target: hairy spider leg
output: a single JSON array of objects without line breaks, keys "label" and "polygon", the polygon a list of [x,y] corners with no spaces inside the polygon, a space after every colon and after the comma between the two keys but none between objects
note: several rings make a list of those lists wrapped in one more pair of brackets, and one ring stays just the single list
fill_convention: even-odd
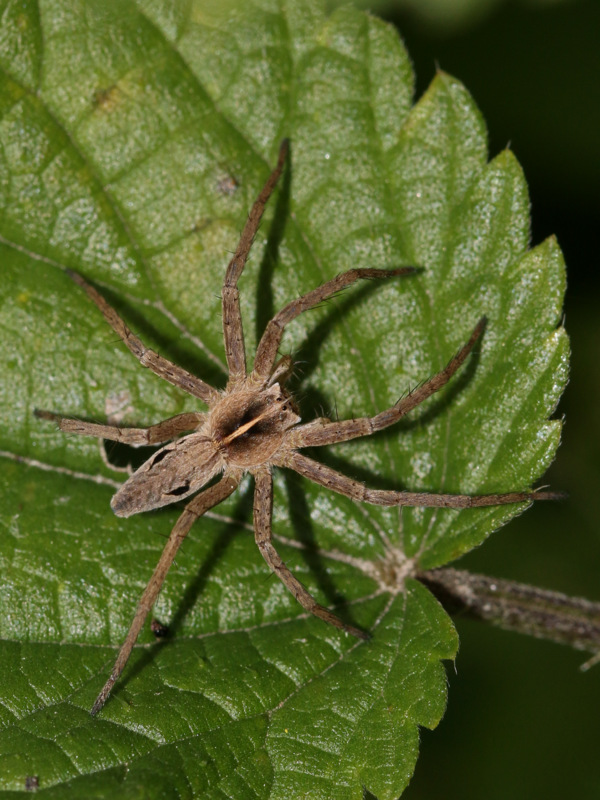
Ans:
[{"label": "hairy spider leg", "polygon": [[485,507],[541,500],[556,500],[564,497],[562,493],[546,492],[514,492],[501,494],[477,495],[446,494],[370,489],[363,484],[327,466],[313,460],[297,452],[293,452],[279,462],[279,466],[284,466],[292,469],[301,475],[326,488],[357,501],[363,501],[374,505],[391,506],[436,507],[460,509],[465,508]]},{"label": "hairy spider leg", "polygon": [[452,358],[445,367],[393,406],[374,416],[326,423],[321,426],[306,425],[297,427],[292,434],[294,447],[299,448],[328,445],[346,441],[355,438],[366,436],[395,424],[403,416],[447,384],[452,377],[465,361],[483,332],[487,320],[483,316],[477,324],[467,342]]},{"label": "hairy spider leg", "polygon": [[289,141],[286,139],[281,142],[277,163],[256,200],[249,214],[235,252],[227,268],[222,289],[222,308],[224,341],[229,374],[228,387],[238,384],[246,377],[246,360],[243,327],[239,299],[238,281],[244,268],[267,202],[271,195],[282,172],[289,149]]},{"label": "hairy spider leg", "polygon": [[207,403],[216,400],[219,395],[218,391],[202,380],[145,346],[141,340],[133,333],[117,313],[98,292],[95,288],[80,275],[72,270],[66,268],[65,273],[86,292],[89,297],[101,311],[105,319],[140,363],[162,378],[192,395],[198,397]]},{"label": "hairy spider leg", "polygon": [[67,433],[92,436],[133,446],[141,446],[158,444],[166,442],[186,432],[194,430],[200,426],[206,415],[196,412],[188,412],[176,415],[151,426],[138,428],[130,428],[94,423],[68,417],[52,412],[36,409],[34,412],[37,417],[56,422],[60,430]]},{"label": "hairy spider leg", "polygon": [[255,470],[254,518],[255,540],[260,552],[271,570],[275,573],[302,607],[312,614],[328,623],[353,635],[364,640],[370,638],[368,634],[356,628],[345,623],[329,610],[316,601],[301,582],[296,578],[281,558],[272,543],[272,517],[273,483],[270,470],[266,469]]},{"label": "hairy spider leg", "polygon": [[292,301],[277,313],[268,323],[262,336],[257,349],[252,376],[254,381],[258,383],[263,383],[267,381],[273,370],[279,346],[284,332],[285,326],[305,311],[312,308],[361,279],[385,279],[417,273],[421,271],[418,267],[406,266],[398,268],[387,269],[369,268],[354,268],[338,275],[315,289]]},{"label": "hairy spider leg", "polygon": [[138,604],[135,615],[125,640],[120,650],[110,676],[97,698],[91,710],[91,715],[96,715],[103,706],[126,664],[147,616],[158,595],[178,550],[195,521],[207,511],[228,497],[238,487],[239,479],[230,474],[224,476],[219,482],[204,490],[188,503],[172,530],[158,563],[146,587]]},{"label": "hairy spider leg", "polygon": [[564,494],[551,492],[514,492],[502,494],[476,495],[445,494],[368,489],[363,484],[344,475],[297,452],[296,449],[334,444],[369,435],[393,425],[402,417],[444,386],[462,365],[479,339],[486,325],[486,318],[482,317],[474,329],[468,341],[449,362],[445,367],[396,404],[373,417],[330,422],[324,419],[320,425],[312,422],[294,429],[290,435],[291,450],[281,454],[273,463],[292,469],[316,483],[353,499],[379,505],[461,508],[499,505],[536,500],[554,500],[562,498]]}]

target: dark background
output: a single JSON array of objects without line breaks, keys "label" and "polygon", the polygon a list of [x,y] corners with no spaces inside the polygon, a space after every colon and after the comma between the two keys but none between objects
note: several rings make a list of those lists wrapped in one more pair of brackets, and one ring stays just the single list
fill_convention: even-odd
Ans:
[{"label": "dark background", "polygon": [[[376,13],[396,25],[414,62],[419,97],[434,75],[436,65],[460,79],[473,95],[488,124],[491,157],[510,143],[526,173],[532,200],[532,245],[555,233],[566,257],[568,273],[566,323],[573,349],[571,380],[557,413],[566,417],[562,446],[544,482],[569,492],[569,500],[559,505],[540,504],[493,536],[485,545],[458,562],[456,566],[546,587],[600,601],[600,298],[597,249],[597,228],[600,205],[600,2],[577,0],[553,2],[501,3],[483,15],[456,23],[434,22],[398,6],[377,7]],[[422,731],[421,754],[414,779],[403,797],[409,800],[428,798],[492,800],[576,797],[580,800],[600,799],[600,665],[585,674],[577,669],[589,656],[569,648],[457,619],[461,643],[457,664],[448,666],[449,704],[446,716],[435,732]]]}]

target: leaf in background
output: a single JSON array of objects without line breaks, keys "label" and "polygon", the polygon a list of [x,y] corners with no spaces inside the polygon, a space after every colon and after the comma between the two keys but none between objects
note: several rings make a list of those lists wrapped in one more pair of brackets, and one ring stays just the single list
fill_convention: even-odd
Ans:
[{"label": "leaf in background", "polygon": [[292,141],[291,167],[268,211],[240,286],[249,353],[271,314],[287,301],[351,266],[423,265],[422,275],[359,287],[293,323],[283,343],[299,362],[298,390],[304,417],[337,411],[343,417],[379,411],[446,363],[484,312],[490,319],[480,350],[454,382],[391,431],[319,453],[326,462],[376,486],[431,491],[498,492],[529,487],[543,472],[558,445],[560,422],[548,422],[566,378],[567,341],[560,320],[565,268],[553,239],[529,251],[528,197],[520,167],[508,150],[488,164],[483,121],[466,90],[442,73],[413,109],[409,59],[393,29],[357,11],[341,10],[327,18],[320,4],[290,2],[270,9],[248,3],[73,2],[7,3],[0,30],[0,226],[3,365],[0,374],[0,467],[5,488],[0,539],[2,662],[0,780],[3,789],[23,790],[27,775],[36,775],[48,797],[152,796],[362,798],[364,785],[376,798],[397,798],[413,773],[420,725],[435,727],[445,707],[445,678],[440,659],[454,657],[458,641],[449,618],[421,585],[409,580],[401,592],[403,569],[440,565],[471,549],[522,508],[509,507],[458,511],[361,507],[286,473],[278,474],[274,526],[282,555],[314,594],[375,634],[365,645],[307,616],[264,565],[250,534],[250,484],[194,527],[154,610],[174,636],[158,645],[146,630],[116,691],[98,719],[88,714],[177,513],[173,508],[125,520],[113,516],[108,503],[120,476],[108,463],[118,455],[87,439],[66,436],[32,415],[36,407],[102,421],[112,414],[127,424],[147,424],[195,406],[195,402],[140,367],[62,269],[72,267],[93,280],[149,345],[219,387],[225,379],[218,293],[229,254],[284,135]]}]

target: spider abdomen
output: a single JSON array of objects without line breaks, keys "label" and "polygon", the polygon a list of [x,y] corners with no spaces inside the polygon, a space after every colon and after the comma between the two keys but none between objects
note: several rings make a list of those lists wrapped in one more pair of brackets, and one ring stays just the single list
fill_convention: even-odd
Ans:
[{"label": "spider abdomen", "polygon": [[111,508],[117,516],[127,517],[140,512],[152,510],[178,501],[198,491],[212,478],[223,469],[224,463],[219,450],[203,429],[168,444],[157,451],[125,482],[111,500]]}]

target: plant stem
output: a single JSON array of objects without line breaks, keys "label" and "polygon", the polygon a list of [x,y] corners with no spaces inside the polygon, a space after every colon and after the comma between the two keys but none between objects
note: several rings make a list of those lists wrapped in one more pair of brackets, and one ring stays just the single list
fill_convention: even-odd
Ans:
[{"label": "plant stem", "polygon": [[588,651],[598,655],[582,666],[584,670],[600,659],[600,603],[524,584],[450,568],[422,572],[417,576],[432,592],[449,612],[488,622],[502,628],[565,644],[577,649]]}]

